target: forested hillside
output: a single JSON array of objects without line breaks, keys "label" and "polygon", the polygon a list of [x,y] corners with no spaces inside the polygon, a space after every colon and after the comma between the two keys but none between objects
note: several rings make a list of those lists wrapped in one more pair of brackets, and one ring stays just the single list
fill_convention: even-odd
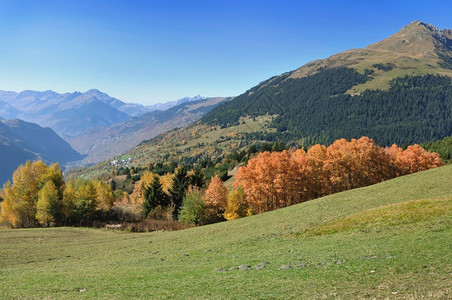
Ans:
[{"label": "forested hillside", "polygon": [[440,139],[452,134],[452,86],[450,77],[436,75],[406,76],[392,79],[388,90],[368,90],[356,96],[344,93],[355,85],[371,80],[372,70],[367,70],[363,75],[350,68],[341,67],[329,69],[324,69],[313,75],[301,78],[290,78],[291,72],[261,83],[233,100],[218,107],[202,118],[203,122],[214,125],[227,126],[238,124],[244,116],[277,115],[273,122],[272,126],[277,128],[277,132],[264,134],[265,139],[291,141],[303,138],[307,145],[318,143],[329,143],[338,138],[355,138],[365,135],[372,137],[376,142],[383,145],[426,142]]}]

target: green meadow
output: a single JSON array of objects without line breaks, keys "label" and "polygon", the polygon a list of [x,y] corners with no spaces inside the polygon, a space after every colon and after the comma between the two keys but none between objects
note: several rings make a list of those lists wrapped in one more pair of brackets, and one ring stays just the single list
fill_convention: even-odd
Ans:
[{"label": "green meadow", "polygon": [[102,229],[78,228],[0,229],[0,299],[71,299],[75,298],[102,299],[262,299],[452,299],[452,165],[443,167],[405,176],[376,185],[340,193],[270,212],[237,220],[172,232],[134,233]]}]

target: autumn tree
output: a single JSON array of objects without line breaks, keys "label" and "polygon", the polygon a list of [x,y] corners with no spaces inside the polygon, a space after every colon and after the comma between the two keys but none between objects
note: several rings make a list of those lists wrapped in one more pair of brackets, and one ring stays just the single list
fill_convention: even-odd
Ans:
[{"label": "autumn tree", "polygon": [[373,140],[367,137],[361,137],[359,140],[353,139],[349,142],[344,139],[337,140],[327,148],[325,164],[326,173],[329,174],[332,187],[332,192],[336,192],[364,186],[377,183],[390,178],[390,161],[383,148],[376,146]]},{"label": "autumn tree", "polygon": [[237,173],[236,178],[235,187],[242,186],[245,192],[249,207],[256,213],[268,211],[298,203],[302,201],[301,178],[297,164],[291,157],[290,153],[285,150],[281,152],[264,152],[249,161],[247,166],[241,167]]},{"label": "autumn tree", "polygon": [[2,204],[1,217],[2,221],[6,221],[13,227],[36,227],[39,223],[36,217],[37,213],[37,204],[39,196],[39,192],[46,182],[50,181],[54,184],[59,200],[62,194],[61,190],[64,183],[62,173],[57,163],[49,167],[40,161],[31,162],[29,161],[19,167],[13,174],[13,183],[7,182],[4,187],[4,200]]},{"label": "autumn tree", "polygon": [[222,218],[227,205],[227,198],[226,200],[227,188],[223,184],[220,178],[216,175],[212,177],[208,187],[205,192],[204,198],[203,198],[206,205],[208,209],[209,215]]},{"label": "autumn tree", "polygon": [[39,191],[38,194],[37,209],[36,218],[39,222],[41,224],[48,226],[57,224],[61,224],[62,220],[62,199],[59,191],[56,187],[53,181],[47,181],[44,185]]},{"label": "autumn tree", "polygon": [[240,168],[236,176],[235,186],[243,188],[248,205],[254,213],[258,213],[279,208],[333,193],[377,183],[398,176],[429,169],[443,165],[438,153],[428,153],[418,145],[408,146],[405,151],[396,145],[386,148],[378,147],[373,140],[367,137],[363,137],[348,141],[344,139],[337,140],[329,146],[315,145],[309,149],[307,153],[301,149],[281,152],[264,152],[249,160],[248,165]]},{"label": "autumn tree", "polygon": [[413,173],[426,170],[444,165],[438,153],[433,153],[425,151],[423,148],[416,144],[411,146],[408,146],[401,156],[402,161],[409,173]]},{"label": "autumn tree", "polygon": [[160,177],[160,182],[162,185],[162,191],[168,195],[171,193],[169,191],[171,190],[173,183],[173,179],[174,175],[171,173],[167,173],[161,176]]},{"label": "autumn tree", "polygon": [[63,193],[62,206],[62,210],[63,222],[68,225],[76,225],[77,219],[76,221],[75,212],[75,204],[77,196],[77,193],[74,181],[69,181],[65,186]]},{"label": "autumn tree", "polygon": [[115,197],[113,193],[111,186],[107,184],[100,181],[94,181],[93,183],[95,187],[96,191],[96,200],[97,208],[101,210],[106,211],[110,210],[112,208],[115,201]]},{"label": "autumn tree", "polygon": [[228,220],[232,220],[247,216],[248,206],[245,193],[243,187],[239,186],[238,188],[230,191],[227,195],[227,205],[224,213],[224,217]]}]

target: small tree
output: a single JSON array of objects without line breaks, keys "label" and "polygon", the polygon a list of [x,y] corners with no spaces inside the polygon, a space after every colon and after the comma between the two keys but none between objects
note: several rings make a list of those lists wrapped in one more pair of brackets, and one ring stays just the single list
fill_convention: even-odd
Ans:
[{"label": "small tree", "polygon": [[42,224],[49,226],[52,224],[60,224],[62,220],[62,202],[59,196],[59,192],[55,185],[52,181],[47,181],[41,189],[38,194],[37,209],[36,219]]},{"label": "small tree", "polygon": [[190,188],[183,200],[183,204],[181,208],[178,220],[182,223],[193,224],[197,226],[204,223],[206,219],[206,206],[203,200],[202,192],[198,189],[194,188]]},{"label": "small tree", "polygon": [[185,167],[182,167],[177,169],[175,174],[173,178],[173,182],[172,186],[170,190],[170,195],[171,201],[174,206],[173,216],[176,220],[184,198],[189,185],[189,178],[187,175],[187,171]]},{"label": "small tree", "polygon": [[210,215],[218,217],[222,217],[227,205],[227,198],[226,200],[227,188],[223,184],[220,178],[216,174],[211,180],[209,185],[205,192],[204,201],[208,208]]},{"label": "small tree", "polygon": [[111,188],[111,186],[105,183],[98,181],[94,181],[94,185],[96,189],[96,196],[97,204],[98,208],[104,211],[108,211],[112,208],[115,201],[115,197]]},{"label": "small tree", "polygon": [[143,205],[142,216],[146,218],[152,209],[153,210],[158,206],[164,207],[169,205],[169,200],[167,196],[163,191],[162,186],[159,179],[159,176],[155,175],[150,185],[151,186],[147,186],[143,185],[143,193],[144,201]]},{"label": "small tree", "polygon": [[227,206],[225,211],[224,216],[227,220],[232,220],[247,216],[248,206],[245,193],[241,186],[236,189],[231,191],[227,195]]}]

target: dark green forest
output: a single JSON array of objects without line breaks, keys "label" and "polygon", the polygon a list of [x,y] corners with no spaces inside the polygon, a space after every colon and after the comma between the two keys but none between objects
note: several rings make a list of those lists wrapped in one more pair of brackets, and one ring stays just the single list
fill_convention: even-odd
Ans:
[{"label": "dark green forest", "polygon": [[424,148],[424,149],[431,152],[435,152],[439,153],[443,161],[451,163],[452,161],[452,136],[448,136],[441,140],[433,142],[428,142],[420,145]]},{"label": "dark green forest", "polygon": [[409,76],[392,79],[389,90],[368,90],[361,94],[352,96],[344,93],[350,88],[371,79],[371,70],[361,74],[352,69],[343,67],[321,70],[315,75],[297,79],[289,78],[290,72],[263,82],[227,103],[216,108],[202,118],[203,123],[225,126],[237,125],[241,116],[278,115],[273,122],[273,126],[278,129],[276,133],[267,134],[255,133],[252,137],[270,141],[281,140],[287,142],[303,139],[305,147],[319,142],[329,144],[340,138],[357,138],[368,135],[381,145],[421,143],[439,140],[452,134],[452,87],[450,78],[437,75]]}]

